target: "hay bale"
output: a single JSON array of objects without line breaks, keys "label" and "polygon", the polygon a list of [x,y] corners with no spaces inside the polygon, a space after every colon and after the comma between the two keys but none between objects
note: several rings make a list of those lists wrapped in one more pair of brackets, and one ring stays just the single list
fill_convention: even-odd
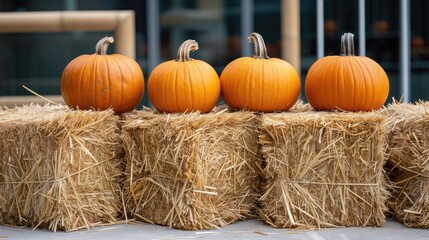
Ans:
[{"label": "hay bale", "polygon": [[114,222],[118,219],[121,210],[120,191],[123,163],[121,143],[119,136],[118,116],[114,115],[112,111],[74,111],[62,106],[27,106],[10,109],[6,109],[0,113],[0,161],[0,223],[5,224],[47,228],[54,231],[59,230],[71,231],[82,228],[89,228],[97,225]]},{"label": "hay bale", "polygon": [[389,135],[388,142],[389,146],[388,155],[388,175],[392,185],[392,196],[389,201],[389,205],[395,218],[402,222],[408,227],[429,228],[429,133],[429,102],[420,102],[416,104],[392,104],[383,112],[387,115],[386,127],[389,131]]},{"label": "hay bale", "polygon": [[377,112],[362,113],[298,111],[294,113],[283,113],[263,114],[261,121],[261,133],[260,138],[261,150],[266,163],[263,174],[266,181],[263,194],[261,198],[262,206],[259,212],[261,217],[272,226],[282,228],[295,227],[314,228],[340,226],[381,226],[385,221],[385,202],[388,193],[385,188],[385,180],[383,172],[384,158],[387,137],[382,124],[385,118]]},{"label": "hay bale", "polygon": [[257,179],[260,173],[260,160],[258,156],[257,129],[257,118],[252,112],[228,112],[224,110],[218,112],[205,114],[194,113],[186,114],[158,114],[146,109],[135,113],[126,115],[123,127],[122,138],[124,143],[126,164],[126,178],[124,192],[126,206],[132,216],[143,221],[164,225],[174,228],[193,230],[200,229],[211,229],[224,226],[240,219],[244,219],[250,216],[256,207],[256,201],[258,197],[258,183]]}]

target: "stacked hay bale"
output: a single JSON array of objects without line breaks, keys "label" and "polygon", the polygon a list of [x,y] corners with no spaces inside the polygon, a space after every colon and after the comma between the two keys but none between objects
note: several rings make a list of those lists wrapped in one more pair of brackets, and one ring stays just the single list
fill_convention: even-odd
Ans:
[{"label": "stacked hay bale", "polygon": [[203,114],[196,113],[182,114],[159,114],[147,109],[126,115],[123,127],[122,138],[124,143],[126,164],[126,177],[124,193],[126,206],[132,216],[144,221],[176,228],[193,230],[198,229],[210,229],[224,226],[238,220],[251,216],[256,207],[256,202],[259,196],[260,161],[258,143],[257,119],[254,113],[248,112],[229,112],[225,110]]},{"label": "stacked hay bale", "polygon": [[316,227],[349,226],[381,226],[385,221],[385,201],[388,194],[386,190],[383,168],[385,157],[387,135],[383,127],[384,116],[377,112],[328,112],[299,111],[291,112],[264,114],[261,121],[261,132],[260,139],[261,149],[266,165],[263,171],[263,175],[266,180],[260,213],[261,217],[268,223],[275,227],[285,228],[290,227],[302,227],[309,228]]},{"label": "stacked hay bale", "polygon": [[5,224],[47,228],[54,231],[59,230],[69,231],[117,221],[121,212],[120,191],[122,175],[122,157],[123,153],[119,136],[118,116],[114,115],[112,111],[73,111],[63,106],[26,106],[13,109],[6,109],[0,112],[0,182],[0,223]]},{"label": "stacked hay bale", "polygon": [[410,227],[429,228],[429,133],[429,102],[420,102],[416,104],[392,104],[383,112],[387,115],[386,127],[389,131],[389,141],[388,162],[387,167],[390,180],[392,184],[392,196],[389,201],[394,217]]}]

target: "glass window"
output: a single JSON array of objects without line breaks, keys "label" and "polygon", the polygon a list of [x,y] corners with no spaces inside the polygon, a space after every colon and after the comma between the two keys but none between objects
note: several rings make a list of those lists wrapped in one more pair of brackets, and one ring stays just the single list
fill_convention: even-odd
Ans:
[{"label": "glass window", "polygon": [[[179,45],[187,39],[194,39],[200,44],[200,49],[192,53],[192,57],[205,61],[213,66],[219,74],[228,63],[237,58],[242,56],[243,38],[241,30],[242,0],[159,0],[160,46],[160,62],[175,58]],[[96,40],[113,33],[107,32],[69,32],[67,33],[46,33],[0,34],[0,95],[17,95],[30,94],[20,86],[25,85],[43,95],[60,95],[60,76],[66,64],[79,55],[93,53]],[[401,97],[399,69],[400,50],[399,29],[399,0],[375,0],[366,2],[366,55],[380,63],[389,76],[391,87],[389,99]],[[61,1],[39,0],[1,0],[0,11],[8,12],[21,11],[93,10],[120,10],[131,9],[135,11],[136,25],[136,56],[147,80],[150,73],[147,65],[150,52],[148,48],[147,9],[148,1],[118,0],[65,0]],[[414,0],[410,2],[411,22],[410,35],[411,65],[411,100],[429,99],[429,66],[429,34],[426,30],[429,26],[429,17],[425,12],[429,7],[429,1],[421,0]],[[339,55],[340,36],[345,32],[354,32],[356,37],[356,53],[359,49],[358,38],[358,0],[324,0],[325,55]],[[281,57],[281,44],[281,0],[253,0],[253,29],[264,37],[270,57]],[[310,66],[317,60],[316,37],[316,0],[300,0],[301,26],[301,77],[303,82]],[[148,105],[147,93],[141,104]],[[305,100],[305,93],[300,96]],[[113,46],[110,52],[115,51]]]},{"label": "glass window", "polygon": [[410,26],[411,24],[410,33],[411,37],[410,41],[411,57],[411,101],[416,101],[420,99],[429,100],[429,44],[429,33],[427,30],[429,27],[429,16],[427,13],[427,9],[429,9],[429,2],[424,0],[414,0],[410,2],[410,10],[412,13],[410,17]]}]

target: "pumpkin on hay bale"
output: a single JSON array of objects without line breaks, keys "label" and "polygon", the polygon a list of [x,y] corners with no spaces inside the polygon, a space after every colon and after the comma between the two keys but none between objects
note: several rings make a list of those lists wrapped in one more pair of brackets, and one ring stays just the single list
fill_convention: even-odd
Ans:
[{"label": "pumpkin on hay bale", "polygon": [[194,112],[187,114],[161,114],[148,110],[139,111],[125,115],[122,136],[125,150],[126,176],[124,191],[125,205],[127,209],[133,217],[146,222],[164,225],[174,228],[193,230],[218,228],[239,220],[253,216],[256,208],[256,202],[259,196],[258,192],[261,160],[258,151],[258,143],[257,118],[254,113],[245,111],[235,112],[217,109],[216,111],[205,114]]},{"label": "pumpkin on hay bale", "polygon": [[263,173],[265,181],[261,203],[260,215],[266,222],[275,227],[284,228],[294,227],[313,228],[341,226],[382,226],[385,221],[385,201],[388,195],[385,185],[385,180],[383,172],[387,136],[383,126],[384,116],[377,112],[321,112],[309,111],[304,109],[301,111],[266,114],[262,115],[260,141],[262,154],[266,164]]},{"label": "pumpkin on hay bale", "polygon": [[419,102],[415,104],[404,104],[394,103],[389,105],[383,112],[387,117],[386,127],[389,131],[388,145],[389,145],[387,170],[389,178],[392,185],[392,195],[389,201],[389,205],[392,211],[394,217],[409,227],[425,228],[429,228],[429,144],[429,102]]},{"label": "pumpkin on hay bale", "polygon": [[388,77],[383,68],[376,61],[364,56],[355,56],[353,34],[349,33],[345,33],[341,39],[341,54],[338,56],[327,56],[319,59],[311,66],[307,74],[305,82],[305,92],[309,103],[315,110],[335,110],[339,109],[349,111],[369,111],[381,109],[388,96],[390,87]]},{"label": "pumpkin on hay bale", "polygon": [[220,78],[221,89],[223,99],[228,106],[234,109],[245,109],[253,111],[265,112],[286,111],[296,104],[300,91],[301,86],[299,76],[293,66],[287,62],[281,59],[268,57],[267,49],[262,36],[257,33],[251,33],[247,40],[254,45],[254,56],[250,57],[243,57],[236,59],[228,64],[222,72]]},{"label": "pumpkin on hay bale", "polygon": [[131,58],[118,54],[107,55],[107,47],[114,42],[113,37],[103,37],[96,45],[94,54],[87,54],[81,55],[72,60],[64,69],[61,79],[61,94],[66,104],[70,107],[77,109],[87,109],[106,110],[111,108],[118,114],[131,111],[140,103],[144,93],[144,75],[138,63]]},{"label": "pumpkin on hay bale", "polygon": [[114,115],[113,110],[96,112],[92,111],[73,111],[64,106],[43,106],[34,105],[0,110],[0,133],[2,137],[0,141],[0,224],[47,228],[54,231],[61,230],[69,231],[117,222],[120,217],[122,208],[120,191],[122,175],[121,171],[123,164],[121,157],[123,153],[119,136],[118,116]]},{"label": "pumpkin on hay bale", "polygon": [[198,43],[194,40],[189,39],[182,43],[178,50],[176,59],[164,62],[154,68],[148,80],[148,96],[151,102],[156,109],[161,112],[172,113],[188,112],[199,111],[205,113],[210,112],[215,106],[220,95],[220,85],[219,78],[214,68],[204,61],[190,58],[190,52],[198,49]]}]

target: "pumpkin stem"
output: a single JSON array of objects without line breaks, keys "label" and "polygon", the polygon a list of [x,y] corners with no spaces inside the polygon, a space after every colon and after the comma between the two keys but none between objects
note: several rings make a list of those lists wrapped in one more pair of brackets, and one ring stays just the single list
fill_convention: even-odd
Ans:
[{"label": "pumpkin stem", "polygon": [[355,54],[354,43],[354,39],[353,41],[354,34],[350,33],[346,33],[342,35],[341,40],[341,51],[340,55],[343,56],[354,56]]},{"label": "pumpkin stem", "polygon": [[194,40],[189,40],[191,39],[184,41],[181,45],[178,50],[177,55],[176,61],[183,62],[192,60],[192,58],[190,58],[190,52],[193,51],[198,50],[198,43]]},{"label": "pumpkin stem", "polygon": [[107,50],[108,46],[114,42],[114,38],[112,37],[105,37],[103,38],[97,42],[95,49],[96,49],[96,54],[99,55],[105,55],[107,54]]},{"label": "pumpkin stem", "polygon": [[265,59],[269,59],[267,52],[266,46],[262,37],[259,33],[256,33],[254,32],[250,34],[248,38],[249,43],[254,43],[254,53],[253,58]]}]

